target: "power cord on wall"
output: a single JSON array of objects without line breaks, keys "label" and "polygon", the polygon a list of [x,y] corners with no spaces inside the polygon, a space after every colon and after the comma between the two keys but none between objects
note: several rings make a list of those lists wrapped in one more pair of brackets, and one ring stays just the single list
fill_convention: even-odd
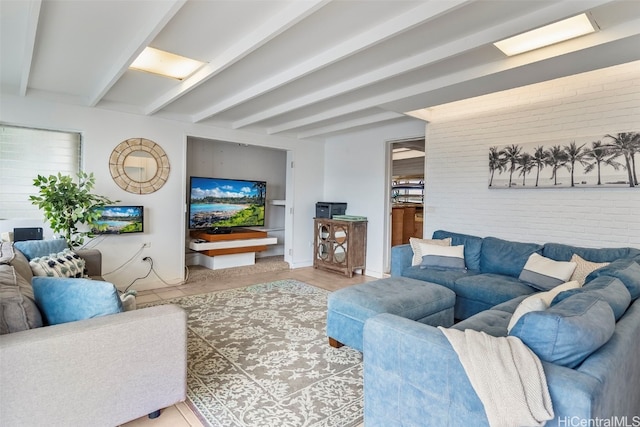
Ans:
[{"label": "power cord on wall", "polygon": [[189,276],[189,270],[187,266],[185,266],[186,274],[185,279],[177,283],[173,284],[169,283],[160,276],[154,268],[154,263],[152,258],[148,256],[145,257],[141,260],[150,263],[150,267],[147,273],[143,276],[139,277],[135,279],[127,286],[123,292],[125,295],[129,290],[135,283],[137,281],[146,278],[153,272],[158,279],[163,283],[168,286],[175,286],[183,284],[188,280]]},{"label": "power cord on wall", "polygon": [[153,270],[153,262],[152,258],[147,256],[142,259],[142,260],[150,263],[150,267],[147,273],[143,276],[139,277],[135,279],[127,286],[123,292],[125,295],[129,289],[134,285],[136,281],[148,277]]},{"label": "power cord on wall", "polygon": [[99,245],[108,235],[107,234],[103,234],[93,238],[79,248],[80,249],[92,249]]},{"label": "power cord on wall", "polygon": [[[136,253],[135,253],[126,261],[118,267],[111,271],[106,273],[101,274],[105,276],[115,273],[121,270],[135,259],[136,259],[141,252],[142,252],[145,247],[143,243]],[[144,257],[147,258],[149,257]]]}]

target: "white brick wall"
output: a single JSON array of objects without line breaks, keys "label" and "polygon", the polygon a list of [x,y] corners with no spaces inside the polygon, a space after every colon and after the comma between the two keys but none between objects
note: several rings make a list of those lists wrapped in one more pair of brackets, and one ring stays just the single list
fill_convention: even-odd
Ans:
[{"label": "white brick wall", "polygon": [[[438,229],[531,242],[557,242],[592,247],[631,246],[640,248],[640,188],[522,189],[488,189],[488,151],[491,146],[567,140],[583,137],[640,130],[640,62],[632,63],[435,107],[431,112],[432,121],[427,125],[426,140],[427,148],[425,206],[425,236]],[[640,174],[640,155],[636,155],[636,168]]]}]

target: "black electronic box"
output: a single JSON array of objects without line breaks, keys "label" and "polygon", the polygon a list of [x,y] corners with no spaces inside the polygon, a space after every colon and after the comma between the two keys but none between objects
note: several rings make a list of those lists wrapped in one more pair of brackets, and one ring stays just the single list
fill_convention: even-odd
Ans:
[{"label": "black electronic box", "polygon": [[331,219],[335,215],[344,215],[347,207],[347,203],[323,202],[316,202],[316,218],[327,218]]}]

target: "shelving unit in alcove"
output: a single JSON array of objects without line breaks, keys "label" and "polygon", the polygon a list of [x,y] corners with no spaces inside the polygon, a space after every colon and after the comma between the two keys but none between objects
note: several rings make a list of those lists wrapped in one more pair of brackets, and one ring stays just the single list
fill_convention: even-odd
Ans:
[{"label": "shelving unit in alcove", "polygon": [[[284,235],[285,231],[284,222],[283,222],[281,226],[276,225],[268,227],[261,228],[259,229],[267,232],[270,237],[277,237],[277,244],[270,247],[271,248],[261,255],[267,256],[276,255],[282,255],[284,252]],[[284,209],[286,202],[284,199],[274,199],[266,201],[268,205],[276,207],[276,209],[282,209],[282,220],[284,221]]]},{"label": "shelving unit in alcove", "polygon": [[[243,143],[187,136],[186,170],[187,176],[258,180],[266,182],[267,186],[266,192],[267,202],[265,209],[265,226],[245,227],[251,231],[266,233],[269,241],[265,250],[256,251],[256,257],[283,256],[285,251],[285,236],[290,237],[285,232],[290,216],[286,214],[285,204],[288,182],[287,174],[289,170],[289,151],[263,146],[251,145]],[[219,246],[223,243],[200,243],[190,247],[190,229],[185,230],[186,237],[185,260],[189,266],[199,255],[193,252],[198,251],[204,246]],[[228,242],[223,245],[232,245]],[[276,243],[271,242],[276,239]]]},{"label": "shelving unit in alcove", "polygon": [[397,176],[393,178],[391,190],[392,210],[392,246],[408,243],[410,237],[422,237],[423,221],[424,185],[424,175],[413,175],[411,176]]}]

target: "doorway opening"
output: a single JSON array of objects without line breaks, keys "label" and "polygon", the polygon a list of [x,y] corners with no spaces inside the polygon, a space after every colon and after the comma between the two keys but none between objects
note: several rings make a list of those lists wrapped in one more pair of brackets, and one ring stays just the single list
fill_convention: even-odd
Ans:
[{"label": "doorway opening", "polygon": [[[408,243],[410,237],[422,238],[423,232],[424,204],[425,164],[425,137],[396,141],[392,141],[389,145],[391,166],[390,167],[390,187],[389,208],[390,216],[389,237],[390,247]],[[387,264],[387,271],[390,271],[390,255]]]}]

